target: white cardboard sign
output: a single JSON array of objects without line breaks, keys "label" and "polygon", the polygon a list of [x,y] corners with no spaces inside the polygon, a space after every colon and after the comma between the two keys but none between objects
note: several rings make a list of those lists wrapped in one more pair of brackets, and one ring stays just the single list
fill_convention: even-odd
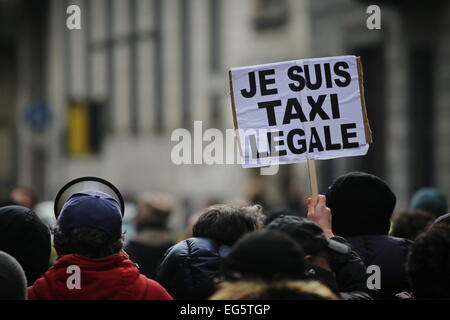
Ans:
[{"label": "white cardboard sign", "polygon": [[232,105],[235,128],[238,132],[243,168],[302,162],[311,159],[322,160],[343,157],[366,155],[371,141],[370,129],[366,115],[362,91],[362,70],[356,56],[339,56],[335,57],[295,60],[261,65],[233,68],[229,71]]}]

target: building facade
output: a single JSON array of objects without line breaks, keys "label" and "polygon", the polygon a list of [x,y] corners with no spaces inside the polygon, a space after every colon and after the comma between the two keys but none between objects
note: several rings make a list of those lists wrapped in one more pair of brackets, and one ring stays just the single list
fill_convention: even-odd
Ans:
[{"label": "building facade", "polygon": [[[32,131],[17,115],[18,148],[17,183],[37,187],[41,197],[51,199],[61,185],[72,178],[89,175],[100,176],[110,180],[126,193],[135,194],[144,191],[160,191],[173,193],[186,215],[197,209],[207,199],[240,200],[252,195],[253,186],[263,183],[265,196],[281,203],[278,177],[262,179],[252,171],[244,170],[238,165],[174,165],[171,160],[171,150],[177,142],[171,140],[172,131],[184,127],[193,133],[194,121],[202,121],[202,129],[215,128],[222,130],[233,127],[228,82],[228,70],[232,67],[309,57],[309,1],[225,0],[83,0],[73,1],[49,0],[41,15],[46,17],[40,28],[45,31],[40,47],[46,56],[40,61],[31,56],[23,58],[22,65],[42,65],[40,86],[51,116],[51,123],[41,132]],[[26,101],[41,96],[28,93],[26,76],[20,85],[23,89],[18,102],[18,114],[26,113]],[[68,9],[71,4],[80,7],[81,29],[68,29],[66,22],[73,12]],[[288,169],[304,176],[302,165]],[[236,149],[229,147],[224,153],[236,153]],[[33,42],[29,38],[22,40],[28,45]],[[36,162],[37,154],[41,160]]]},{"label": "building facade", "polygon": [[[349,0],[225,0],[32,0],[22,1],[0,0],[2,17],[0,63],[2,70],[0,77],[0,189],[17,184],[33,186],[42,198],[51,199],[62,184],[75,177],[93,175],[109,179],[125,193],[135,194],[145,190],[171,192],[179,200],[180,214],[179,223],[209,198],[236,200],[248,197],[255,199],[265,198],[273,206],[289,201],[289,193],[303,197],[309,190],[307,173],[303,164],[282,166],[276,176],[260,176],[257,171],[243,169],[238,165],[175,165],[170,159],[175,142],[170,139],[175,129],[184,128],[193,132],[195,121],[202,121],[202,129],[217,128],[223,131],[233,127],[228,84],[228,70],[233,67],[302,58],[352,54],[361,56],[364,70],[366,102],[374,140],[367,156],[323,161],[318,164],[319,189],[322,193],[336,176],[347,171],[362,170],[376,174],[387,180],[398,197],[397,209],[406,209],[409,197],[419,186],[434,185],[450,195],[450,90],[450,5],[444,1],[429,1],[424,4],[413,4],[406,1],[380,1],[382,30],[371,30],[366,27],[368,2]],[[68,30],[66,23],[71,14],[66,12],[70,5],[78,5],[81,16],[81,30]],[[230,146],[224,153],[236,153]]]}]

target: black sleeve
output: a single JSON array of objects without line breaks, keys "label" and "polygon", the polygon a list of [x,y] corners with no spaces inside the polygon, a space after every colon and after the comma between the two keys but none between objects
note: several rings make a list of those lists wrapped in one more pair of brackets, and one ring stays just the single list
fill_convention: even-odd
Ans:
[{"label": "black sleeve", "polygon": [[[341,294],[349,299],[372,299],[371,297],[375,292],[367,288],[367,283],[366,285],[367,278],[366,267],[357,253],[353,250],[348,254],[334,253],[331,262],[331,268],[335,274],[337,283]],[[351,247],[347,240],[341,237],[334,236],[332,239]]]}]

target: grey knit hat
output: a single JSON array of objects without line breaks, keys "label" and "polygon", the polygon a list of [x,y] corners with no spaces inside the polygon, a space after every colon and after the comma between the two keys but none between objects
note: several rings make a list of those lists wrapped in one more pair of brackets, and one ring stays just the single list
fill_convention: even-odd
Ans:
[{"label": "grey knit hat", "polygon": [[0,250],[0,300],[27,300],[27,282],[25,274],[22,268],[15,258],[4,252]]}]

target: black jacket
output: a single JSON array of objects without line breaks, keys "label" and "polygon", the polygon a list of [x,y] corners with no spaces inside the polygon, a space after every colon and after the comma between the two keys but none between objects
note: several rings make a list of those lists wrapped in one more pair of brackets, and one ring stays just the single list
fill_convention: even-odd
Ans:
[{"label": "black jacket", "polygon": [[171,294],[174,299],[182,300],[187,299],[207,299],[215,292],[214,279],[219,275],[222,258],[229,252],[230,246],[223,245],[212,239],[204,238],[197,238],[193,237],[182,241],[170,248],[166,253],[159,267],[156,280]]},{"label": "black jacket", "polygon": [[[352,247],[352,251],[348,255],[334,254],[331,263],[331,267],[335,274],[337,283],[339,288],[342,300],[370,300],[375,291],[369,290],[367,286],[367,279],[366,266],[356,251]],[[344,238],[335,236],[331,239],[345,244],[351,247],[351,244]]]},{"label": "black jacket", "polygon": [[[343,300],[372,300],[372,295],[374,291],[367,288],[366,280],[367,280],[366,268],[363,262],[356,252],[352,250],[349,254],[332,253],[332,256],[330,264],[333,273],[325,270],[319,267],[310,265],[307,274],[308,274],[308,278],[320,281],[326,285]],[[333,237],[332,239],[347,245],[351,246],[348,241],[340,237]]]},{"label": "black jacket", "polygon": [[371,265],[377,265],[380,269],[381,277],[379,293],[376,299],[395,299],[395,295],[400,292],[409,290],[405,267],[408,253],[411,246],[412,242],[408,240],[384,235],[366,235],[362,236],[348,237],[347,239],[355,250],[359,255],[367,267]]},{"label": "black jacket", "polygon": [[149,278],[154,279],[156,275],[156,270],[160,263],[164,255],[169,248],[175,244],[171,239],[168,231],[160,229],[148,229],[138,233],[135,238],[128,242],[125,247],[126,252],[132,261],[138,264],[140,272]]}]

